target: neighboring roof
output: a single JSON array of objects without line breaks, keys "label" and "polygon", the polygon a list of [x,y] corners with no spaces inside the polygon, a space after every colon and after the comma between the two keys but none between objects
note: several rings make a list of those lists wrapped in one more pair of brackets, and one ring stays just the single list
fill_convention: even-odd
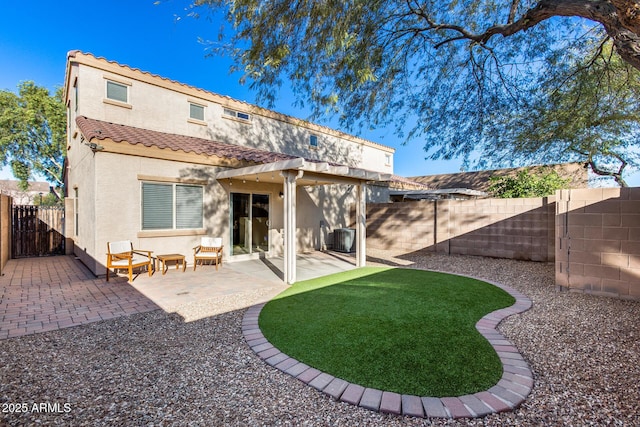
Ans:
[{"label": "neighboring roof", "polygon": [[80,115],[76,120],[77,125],[87,141],[110,139],[115,142],[126,143],[133,145],[141,144],[147,147],[154,147],[176,151],[180,150],[185,152],[258,163],[269,163],[277,161],[293,159],[298,157],[285,154],[272,152],[200,138],[161,132],[112,123],[89,118]]},{"label": "neighboring roof", "polygon": [[490,184],[489,179],[493,176],[514,176],[519,172],[523,170],[528,170],[533,174],[543,172],[549,168],[556,170],[562,179],[571,179],[567,188],[585,188],[588,184],[588,176],[587,171],[581,163],[563,163],[565,164],[547,165],[539,165],[527,167],[492,170],[423,176],[412,177],[408,178],[434,189],[458,189],[465,188],[480,191],[488,191]]},{"label": "neighboring roof", "polygon": [[394,189],[398,187],[403,189],[426,190],[430,188],[426,185],[412,179],[393,174],[390,180]]},{"label": "neighboring roof", "polygon": [[211,101],[219,103],[226,107],[240,109],[245,112],[270,118],[310,129],[316,131],[346,139],[354,142],[378,148],[391,153],[395,152],[394,148],[356,136],[341,131],[267,109],[223,95],[208,91],[135,68],[88,53],[77,50],[73,50],[67,53],[67,65],[65,81],[65,93],[68,93],[70,73],[69,67],[71,62],[84,63],[116,73],[125,71],[138,76],[139,80],[148,80],[149,83],[168,87]]},{"label": "neighboring roof", "polygon": [[0,180],[0,189],[5,191],[20,192],[48,193],[50,190],[50,185],[48,182],[28,181],[29,187],[26,191],[21,190],[18,186],[20,181],[14,180]]}]

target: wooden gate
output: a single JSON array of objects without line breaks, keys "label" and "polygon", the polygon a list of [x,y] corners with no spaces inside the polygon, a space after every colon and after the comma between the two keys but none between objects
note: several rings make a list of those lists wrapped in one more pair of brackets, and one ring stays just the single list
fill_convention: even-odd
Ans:
[{"label": "wooden gate", "polygon": [[65,253],[63,229],[64,219],[64,208],[58,207],[23,205],[14,205],[12,219],[12,258],[30,257],[56,255],[61,255]]}]

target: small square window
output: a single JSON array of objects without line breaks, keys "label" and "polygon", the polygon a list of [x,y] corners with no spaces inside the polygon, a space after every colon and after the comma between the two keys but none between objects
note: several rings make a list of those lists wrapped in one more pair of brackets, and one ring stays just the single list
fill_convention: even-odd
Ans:
[{"label": "small square window", "polygon": [[391,164],[391,155],[389,154],[385,154],[385,166],[390,166]]},{"label": "small square window", "polygon": [[125,103],[128,103],[128,89],[127,85],[122,84],[107,80],[106,85],[106,95],[107,99],[113,100]]},{"label": "small square window", "polygon": [[312,147],[318,147],[318,136],[316,135],[310,135],[309,141],[309,145]]},{"label": "small square window", "polygon": [[204,121],[204,111],[205,107],[201,105],[190,103],[190,113],[189,118],[197,120]]}]

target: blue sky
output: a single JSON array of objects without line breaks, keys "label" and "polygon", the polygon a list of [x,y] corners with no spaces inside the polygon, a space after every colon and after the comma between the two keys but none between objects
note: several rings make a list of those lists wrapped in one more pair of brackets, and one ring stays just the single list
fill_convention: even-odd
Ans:
[{"label": "blue sky", "polygon": [[[187,8],[190,2],[185,0],[165,0],[156,5],[153,0],[71,0],[18,2],[5,0],[0,9],[0,89],[15,90],[20,81],[31,80],[52,90],[63,84],[67,51],[80,50],[194,86],[252,103],[256,100],[249,88],[238,83],[239,75],[229,75],[229,59],[217,57],[206,57],[205,46],[197,40],[215,38],[220,24],[202,18],[197,20],[187,16]],[[405,145],[388,129],[378,129],[359,136],[396,148],[394,173],[406,176],[459,172],[462,161],[427,161],[419,141]],[[285,87],[273,110],[305,119],[309,113],[292,106],[293,100]],[[640,174],[636,174],[628,180],[630,185],[640,185]],[[0,175],[5,179],[10,177],[5,169]],[[327,122],[322,124],[337,127],[335,123]]]}]

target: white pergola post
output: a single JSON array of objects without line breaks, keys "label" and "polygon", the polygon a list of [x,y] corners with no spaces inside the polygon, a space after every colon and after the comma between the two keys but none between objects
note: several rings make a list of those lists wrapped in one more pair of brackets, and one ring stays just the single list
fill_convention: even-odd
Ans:
[{"label": "white pergola post", "polygon": [[364,182],[360,182],[357,186],[356,209],[356,267],[364,267],[366,264],[366,188]]},{"label": "white pergola post", "polygon": [[296,280],[296,255],[297,251],[296,230],[296,197],[297,189],[296,182],[302,175],[303,171],[282,171],[282,175],[284,179],[283,187],[284,201],[284,272],[283,270],[285,284],[293,284]]}]

